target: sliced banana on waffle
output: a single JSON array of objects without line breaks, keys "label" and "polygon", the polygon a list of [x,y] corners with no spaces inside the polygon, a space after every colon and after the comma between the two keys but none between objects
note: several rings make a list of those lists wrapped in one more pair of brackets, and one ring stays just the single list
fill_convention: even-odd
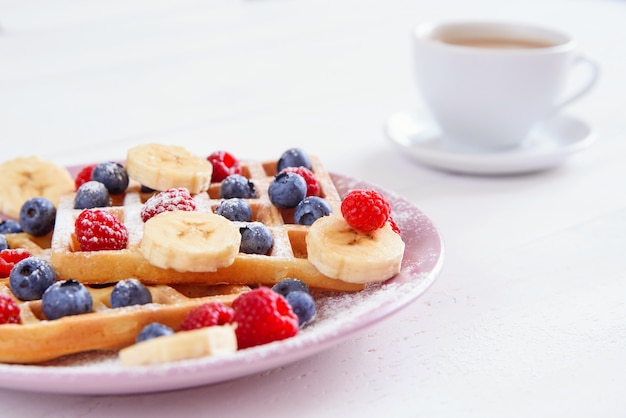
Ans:
[{"label": "sliced banana on waffle", "polygon": [[0,164],[0,211],[9,217],[17,219],[22,206],[29,199],[35,197],[44,197],[57,206],[60,196],[75,190],[74,181],[67,169],[52,162],[33,156],[13,159]]},{"label": "sliced banana on waffle", "polygon": [[139,247],[140,253],[154,266],[165,269],[169,268],[182,272],[209,272],[231,265],[239,252],[241,237],[239,230],[233,223],[224,217],[211,213],[178,210],[161,213],[151,218],[144,224],[143,237]]},{"label": "sliced banana on waffle", "polygon": [[236,334],[232,325],[207,327],[189,331],[181,331],[171,335],[152,338],[120,350],[119,357],[121,364],[125,366],[137,366],[189,359],[212,355],[218,355],[231,353],[237,350]]},{"label": "sliced banana on waffle", "polygon": [[126,163],[126,169],[130,177],[143,185],[158,191],[163,191],[173,188],[186,188],[193,195],[207,190],[210,184],[212,172],[212,164],[207,160],[190,152],[183,147],[158,144],[144,144],[128,149]]},{"label": "sliced banana on waffle", "polygon": [[392,277],[400,271],[405,245],[399,234],[395,233],[388,223],[382,228],[369,233],[364,233],[351,228],[340,214],[333,214],[319,219],[312,224],[306,238],[308,258],[311,263],[323,274],[333,278],[352,283],[368,283],[384,281]]}]

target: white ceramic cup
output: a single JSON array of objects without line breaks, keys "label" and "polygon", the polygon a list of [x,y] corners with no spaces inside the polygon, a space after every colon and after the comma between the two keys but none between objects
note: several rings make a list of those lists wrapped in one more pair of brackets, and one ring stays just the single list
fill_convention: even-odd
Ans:
[{"label": "white ceramic cup", "polygon": [[[414,71],[418,88],[424,101],[441,130],[444,143],[449,146],[485,150],[501,150],[519,147],[535,125],[587,93],[598,79],[599,71],[597,64],[579,54],[576,43],[569,35],[553,29],[524,24],[497,22],[449,22],[420,24],[413,31]],[[574,89],[571,84],[572,69],[587,66],[587,70],[580,68],[580,74],[587,76]]]}]

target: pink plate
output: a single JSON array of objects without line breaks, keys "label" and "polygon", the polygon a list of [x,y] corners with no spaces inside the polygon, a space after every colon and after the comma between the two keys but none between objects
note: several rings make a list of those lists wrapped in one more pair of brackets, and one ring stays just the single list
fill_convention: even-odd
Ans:
[{"label": "pink plate", "polygon": [[425,292],[437,277],[442,267],[444,250],[441,236],[429,218],[408,201],[374,186],[346,176],[332,174],[341,195],[352,188],[376,188],[385,194],[392,205],[394,218],[401,229],[406,248],[401,273],[383,283],[369,286],[361,292],[316,295],[318,313],[315,321],[293,338],[239,351],[231,355],[220,357],[209,357],[154,366],[122,368],[114,355],[80,355],[49,365],[18,365],[0,364],[0,387],[37,392],[73,394],[122,394],[145,393],[187,388],[221,382],[264,371],[294,362],[322,351],[348,338],[357,332],[378,322],[406,306]]}]

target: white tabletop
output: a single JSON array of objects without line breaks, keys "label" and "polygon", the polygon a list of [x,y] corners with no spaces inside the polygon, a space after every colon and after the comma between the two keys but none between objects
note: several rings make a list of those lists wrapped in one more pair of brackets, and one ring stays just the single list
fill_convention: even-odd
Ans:
[{"label": "white tabletop", "polygon": [[[130,145],[150,141],[180,143],[202,154],[220,148],[251,158],[275,158],[285,149],[297,145],[321,157],[331,171],[361,178],[402,195],[428,214],[445,238],[446,252],[443,272],[425,295],[396,315],[315,356],[281,368],[224,383],[167,393],[129,396],[69,396],[0,390],[0,415],[9,417],[212,416],[290,416],[551,417],[625,416],[626,285],[623,251],[626,247],[625,134],[626,61],[624,57],[626,2],[616,0],[446,1],[400,0],[374,1],[340,0],[83,1],[1,0],[0,5],[0,160],[35,153],[63,164],[122,158]],[[552,170],[520,176],[472,176],[436,171],[416,164],[393,148],[383,132],[384,121],[400,109],[425,114],[411,76],[409,32],[418,21],[453,18],[504,19],[552,25],[576,35],[583,50],[602,65],[602,81],[590,95],[566,110],[595,129],[597,142]]]}]

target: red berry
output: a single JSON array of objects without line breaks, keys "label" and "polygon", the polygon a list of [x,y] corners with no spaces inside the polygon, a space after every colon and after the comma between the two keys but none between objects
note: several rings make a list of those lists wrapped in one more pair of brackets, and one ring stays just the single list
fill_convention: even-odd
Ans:
[{"label": "red berry", "polygon": [[362,232],[371,232],[383,227],[390,217],[391,207],[389,203],[382,194],[374,190],[359,190],[350,191],[344,198],[341,205],[341,211],[344,218],[351,227]]},{"label": "red berry", "polygon": [[213,165],[212,177],[211,182],[220,182],[230,175],[233,174],[241,174],[241,165],[237,158],[228,152],[224,151],[216,151],[208,156],[207,159]]},{"label": "red berry", "polygon": [[20,309],[15,300],[10,297],[6,295],[0,295],[0,324],[5,324],[9,323],[20,324]]},{"label": "red berry", "polygon": [[188,190],[185,188],[173,188],[166,191],[161,192],[153,196],[147,200],[142,208],[141,213],[142,220],[145,222],[157,214],[167,211],[173,211],[177,210],[192,211],[196,210],[196,204]]},{"label": "red berry", "polygon": [[318,182],[313,172],[307,168],[303,166],[297,167],[287,167],[280,172],[292,172],[298,174],[303,177],[307,185],[307,191],[306,196],[320,196],[321,190]]},{"label": "red berry", "polygon": [[285,298],[267,287],[259,287],[238,296],[233,303],[234,314],[232,322],[237,324],[236,333],[239,349],[246,348],[288,338],[297,335],[299,325],[298,318]]},{"label": "red berry", "polygon": [[180,328],[185,331],[205,327],[228,324],[231,320],[234,312],[232,308],[220,302],[208,302],[197,307],[190,311],[183,320]]},{"label": "red berry", "polygon": [[0,251],[0,277],[8,277],[14,265],[23,259],[27,258],[31,255],[28,250],[20,248],[15,249],[7,249]]},{"label": "red berry", "polygon": [[82,251],[119,250],[126,248],[128,240],[128,235],[126,227],[110,212],[98,209],[88,209],[82,211],[75,221],[75,233]]},{"label": "red berry", "polygon": [[75,188],[77,191],[79,187],[83,184],[87,182],[92,180],[92,173],[97,164],[92,164],[94,165],[89,165],[82,168],[77,174],[75,178]]}]

